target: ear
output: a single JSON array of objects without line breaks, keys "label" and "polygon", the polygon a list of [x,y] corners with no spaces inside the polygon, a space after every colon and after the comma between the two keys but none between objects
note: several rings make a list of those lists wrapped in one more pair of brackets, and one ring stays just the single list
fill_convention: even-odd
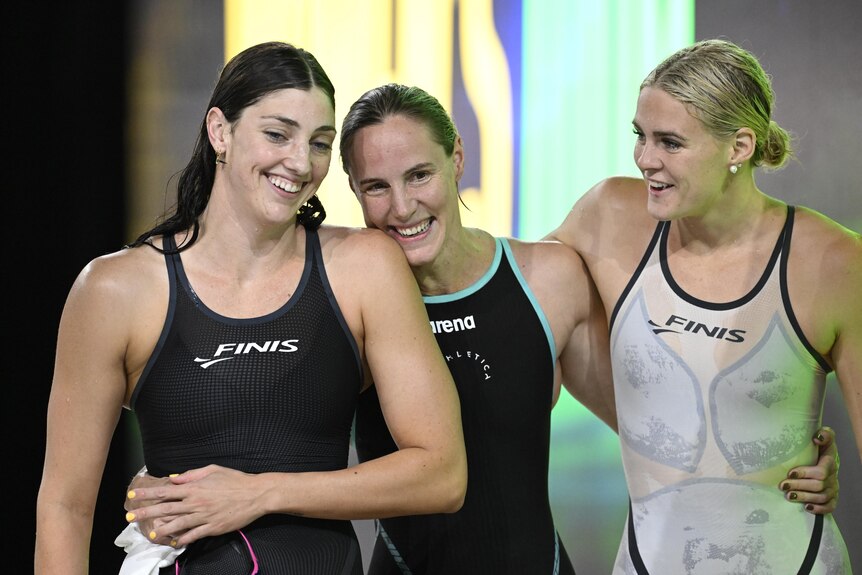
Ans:
[{"label": "ear", "polygon": [[455,179],[456,183],[459,183],[464,171],[464,151],[460,135],[457,135],[454,144],[453,152],[452,156],[455,169]]},{"label": "ear", "polygon": [[749,160],[755,152],[756,144],[756,136],[750,128],[744,127],[737,130],[733,137],[732,145],[733,145],[730,161],[731,164],[742,164]]},{"label": "ear", "polygon": [[213,107],[207,112],[206,119],[207,132],[210,144],[217,153],[221,153],[226,152],[230,133],[230,125],[223,113],[218,107]]}]

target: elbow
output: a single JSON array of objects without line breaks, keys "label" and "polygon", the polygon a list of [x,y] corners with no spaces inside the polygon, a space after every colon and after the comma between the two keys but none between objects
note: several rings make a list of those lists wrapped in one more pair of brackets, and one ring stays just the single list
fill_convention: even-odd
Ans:
[{"label": "elbow", "polygon": [[466,456],[462,455],[447,470],[444,477],[440,500],[441,506],[437,513],[454,513],[460,510],[464,503],[467,489],[468,478]]},{"label": "elbow", "polygon": [[465,471],[462,478],[452,482],[453,484],[449,490],[446,498],[444,508],[439,512],[444,513],[454,513],[460,510],[464,504],[467,487],[467,476]]}]

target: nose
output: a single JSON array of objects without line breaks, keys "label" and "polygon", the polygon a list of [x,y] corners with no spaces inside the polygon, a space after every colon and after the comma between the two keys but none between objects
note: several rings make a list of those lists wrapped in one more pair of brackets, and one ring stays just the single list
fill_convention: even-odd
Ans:
[{"label": "nose", "polygon": [[391,201],[390,210],[399,220],[408,220],[415,210],[416,202],[412,195],[409,191],[406,186],[394,186],[391,192]]},{"label": "nose", "polygon": [[300,178],[306,178],[311,171],[310,148],[308,143],[304,142],[296,142],[288,148],[284,162],[285,165]]},{"label": "nose", "polygon": [[638,142],[635,146],[634,153],[634,159],[637,166],[641,172],[645,172],[649,170],[656,170],[660,168],[660,162],[656,153],[655,147],[646,142],[642,143]]}]

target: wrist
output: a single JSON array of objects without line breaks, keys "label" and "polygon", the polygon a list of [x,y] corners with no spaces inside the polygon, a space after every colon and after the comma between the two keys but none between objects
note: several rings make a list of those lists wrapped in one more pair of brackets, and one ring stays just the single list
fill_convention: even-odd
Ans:
[{"label": "wrist", "polygon": [[261,515],[282,513],[283,514],[298,514],[294,504],[293,498],[289,495],[292,491],[290,485],[296,474],[286,473],[264,473],[255,477],[260,483],[259,492],[256,502]]}]

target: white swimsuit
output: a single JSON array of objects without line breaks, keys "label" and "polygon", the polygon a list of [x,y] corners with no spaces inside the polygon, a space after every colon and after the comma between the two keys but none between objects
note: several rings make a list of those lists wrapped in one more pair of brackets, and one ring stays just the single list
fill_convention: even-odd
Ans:
[{"label": "white swimsuit", "polygon": [[811,439],[820,425],[828,364],[809,344],[799,328],[787,295],[786,266],[793,224],[793,207],[762,277],[752,291],[737,301],[717,304],[700,300],[684,292],[671,276],[666,260],[669,222],[660,222],[643,259],[618,302],[611,319],[611,348],[623,462],[632,505],[627,530],[619,549],[614,574],[659,575],[678,574],[846,574],[851,572],[845,544],[831,515],[822,518],[805,512],[802,505],[787,502],[778,486],[792,466],[815,464],[818,452]]}]

